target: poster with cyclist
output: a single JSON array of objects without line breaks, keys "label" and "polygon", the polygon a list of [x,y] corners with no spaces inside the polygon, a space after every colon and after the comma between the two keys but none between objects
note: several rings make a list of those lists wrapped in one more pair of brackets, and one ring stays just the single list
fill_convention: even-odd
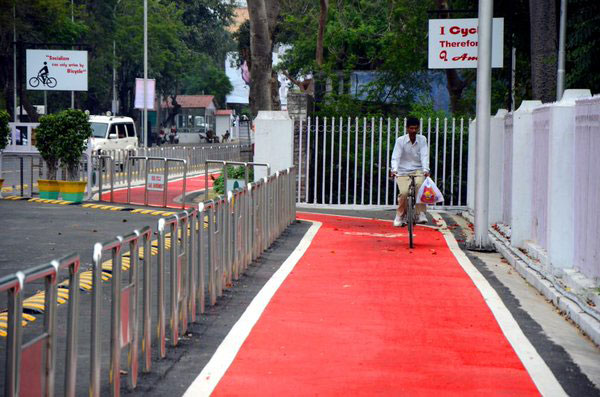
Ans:
[{"label": "poster with cyclist", "polygon": [[26,50],[26,86],[28,90],[78,91],[88,91],[88,56],[87,51],[57,50],[31,49]]}]

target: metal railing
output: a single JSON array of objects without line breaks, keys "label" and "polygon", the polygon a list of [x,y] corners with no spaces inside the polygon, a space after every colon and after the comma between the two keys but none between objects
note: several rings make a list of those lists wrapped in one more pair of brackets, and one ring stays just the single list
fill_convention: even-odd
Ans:
[{"label": "metal railing", "polygon": [[[388,178],[391,158],[396,139],[406,133],[406,118],[373,118],[311,117],[295,121],[296,146],[295,163],[299,171],[297,183],[299,205],[332,208],[391,208],[397,206],[397,185]],[[428,119],[420,119],[420,133],[427,138],[429,149],[429,165],[431,176],[446,198],[443,205],[458,208],[466,205],[468,120],[458,119]]]},{"label": "metal railing", "polygon": [[208,193],[209,191],[208,186],[209,164],[222,164],[222,173],[224,180],[224,190],[227,190],[228,172],[227,165],[240,165],[245,167],[244,171],[245,171],[244,177],[246,185],[249,181],[249,167],[260,166],[267,168],[267,175],[270,175],[270,163],[246,162],[233,161],[213,160],[205,160],[205,199],[208,200]]},{"label": "metal railing", "polygon": [[[58,339],[56,329],[58,284],[59,272],[66,268],[69,272],[68,285],[79,285],[79,274],[80,260],[78,255],[72,254],[59,259],[0,279],[0,292],[8,292],[8,317],[5,386],[5,396],[34,395],[53,395],[55,384],[56,356]],[[67,396],[74,396],[78,354],[77,349],[79,302],[79,288],[69,288],[66,337],[64,342],[66,346],[64,390]],[[44,315],[43,332],[24,344],[22,343],[23,325],[23,299],[25,287],[39,280],[44,280]],[[27,378],[22,378],[21,369],[27,372]]]},{"label": "metal railing", "polygon": [[[127,186],[127,203],[132,204],[131,198],[132,180],[132,167],[135,162],[143,164],[144,174],[144,205],[157,205],[149,203],[148,194],[149,190],[158,190],[162,191],[162,207],[167,207],[167,203],[169,186],[169,177],[173,176],[170,172],[171,168],[168,164],[173,163],[180,164],[183,171],[182,179],[183,183],[182,188],[182,197],[185,197],[186,190],[187,170],[187,162],[185,159],[177,158],[152,157],[142,156],[133,156],[128,159]],[[149,187],[149,178],[152,167],[147,166],[149,162],[162,162],[162,167],[158,169],[161,171],[161,181],[157,184],[158,188]],[[185,200],[182,200],[181,207],[185,209]]]},{"label": "metal railing", "polygon": [[[182,177],[184,173],[201,173],[204,169],[204,161],[209,158],[224,161],[237,161],[244,160],[245,153],[250,149],[252,145],[230,144],[221,144],[208,146],[185,146],[138,148],[135,153],[125,150],[103,150],[100,155],[85,151],[80,161],[79,174],[79,180],[88,182],[87,198],[91,197],[92,189],[98,189],[102,191],[109,189],[113,190],[117,186],[126,186],[128,180],[136,184],[144,182],[147,172],[155,173],[162,172],[163,168],[151,163],[147,170],[144,162],[130,162],[130,158],[135,157],[160,158],[174,158],[186,160],[187,171],[182,163],[176,164],[171,164],[169,172],[171,177]],[[3,186],[5,190],[10,190],[10,194],[25,197],[32,197],[38,192],[37,185],[37,180],[47,178],[47,166],[38,152],[6,152],[0,153],[0,177],[5,179]],[[57,179],[65,179],[65,171],[60,167],[57,171]],[[107,167],[107,161],[112,165]]]},{"label": "metal railing", "polygon": [[[80,388],[88,386],[90,396],[99,396],[108,379],[111,395],[116,396],[121,392],[121,350],[127,349],[127,389],[135,389],[140,371],[138,347],[141,341],[142,372],[150,372],[152,368],[152,350],[156,351],[159,360],[167,356],[167,339],[170,346],[176,346],[191,323],[198,322],[207,304],[215,305],[225,289],[231,288],[252,262],[262,254],[295,218],[296,170],[290,168],[203,203],[194,208],[158,220],[157,239],[152,242],[152,230],[148,226],[102,244],[94,244],[92,268],[80,272],[79,257],[74,254],[50,263],[0,279],[0,292],[8,293],[6,366],[4,375],[6,395],[32,394],[41,395],[43,390],[52,395],[58,363],[55,359],[57,342],[67,344],[65,367],[65,394],[71,396],[84,393]],[[22,346],[23,288],[39,279],[45,279],[44,333]],[[77,377],[78,344],[84,339],[78,338],[79,320],[79,294],[85,281],[91,285],[90,377]],[[57,341],[57,290],[68,287],[68,316],[64,341]],[[102,291],[109,292],[110,308],[110,327],[108,346],[102,346],[102,308],[106,298]],[[21,380],[25,361],[31,363],[39,372],[28,372],[28,382]],[[58,271],[69,268],[69,281],[58,284]],[[44,385],[31,381],[38,374]],[[102,351],[111,350],[104,362]],[[108,368],[108,376],[102,376],[102,369]],[[89,379],[89,385],[84,385],[83,379]],[[110,290],[103,284],[111,282]]]}]

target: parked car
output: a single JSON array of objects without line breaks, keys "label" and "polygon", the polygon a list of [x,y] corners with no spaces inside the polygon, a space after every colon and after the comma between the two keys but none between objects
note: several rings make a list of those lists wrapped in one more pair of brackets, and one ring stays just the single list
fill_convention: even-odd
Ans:
[{"label": "parked car", "polygon": [[134,156],[137,151],[138,140],[133,119],[129,117],[119,116],[107,116],[93,115],[88,118],[93,131],[90,140],[92,147],[92,152],[96,154],[101,154],[102,152],[114,150],[125,150]]}]

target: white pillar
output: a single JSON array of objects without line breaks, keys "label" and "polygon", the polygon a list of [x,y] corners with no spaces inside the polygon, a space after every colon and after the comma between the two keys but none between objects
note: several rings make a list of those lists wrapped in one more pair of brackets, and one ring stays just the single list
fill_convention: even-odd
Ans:
[{"label": "white pillar", "polygon": [[523,101],[520,107],[514,112],[513,119],[513,156],[512,177],[511,244],[516,247],[522,247],[525,240],[531,239],[532,216],[531,209],[533,162],[532,153],[533,121],[532,112],[534,108],[542,105],[541,101],[537,100],[535,101]]},{"label": "white pillar", "polygon": [[548,173],[548,258],[551,265],[556,268],[568,268],[573,267],[574,259],[574,212],[576,183],[578,178],[575,174],[574,140],[575,122],[575,102],[576,98],[591,97],[591,90],[565,90],[561,101],[553,105],[551,109]]},{"label": "white pillar", "polygon": [[504,109],[499,109],[496,115],[491,118],[490,138],[489,177],[489,221],[491,225],[502,221],[503,172],[504,150],[504,127],[505,117],[508,112]]},{"label": "white pillar", "polygon": [[[271,173],[285,169],[294,165],[293,154],[294,139],[293,134],[293,123],[287,111],[259,111],[259,112],[254,122],[256,127],[255,136],[254,162],[265,163],[270,163]],[[257,181],[267,175],[265,167],[255,167],[254,180]]]}]

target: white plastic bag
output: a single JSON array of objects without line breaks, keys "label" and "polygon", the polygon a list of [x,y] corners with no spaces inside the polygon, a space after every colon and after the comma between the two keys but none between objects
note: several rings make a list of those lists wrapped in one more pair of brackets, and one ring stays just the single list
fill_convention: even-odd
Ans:
[{"label": "white plastic bag", "polygon": [[445,201],[441,192],[430,177],[427,177],[421,186],[417,194],[417,198],[416,202],[422,204],[426,204],[433,205],[439,202]]}]

